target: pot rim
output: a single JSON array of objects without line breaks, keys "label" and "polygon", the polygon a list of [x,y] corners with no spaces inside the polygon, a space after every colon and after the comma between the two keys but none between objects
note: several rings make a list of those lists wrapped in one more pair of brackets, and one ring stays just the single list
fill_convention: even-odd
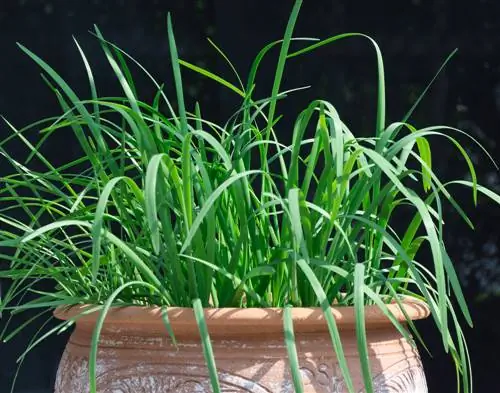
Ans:
[{"label": "pot rim", "polygon": [[[171,325],[176,328],[197,326],[193,308],[181,307],[135,306],[117,306],[109,309],[104,324],[164,325],[162,314],[166,310]],[[283,329],[283,308],[205,308],[204,312],[206,321],[209,328],[225,327],[229,325],[233,327],[252,325],[256,326]],[[54,316],[61,320],[68,320],[74,318],[77,324],[95,324],[101,311],[96,311],[80,316],[78,315],[94,307],[94,305],[76,305],[74,306],[59,306],[54,312]],[[315,326],[327,328],[322,309],[318,307],[293,307],[292,312],[292,317],[295,327],[306,326]],[[425,302],[411,297],[404,297],[401,302],[404,310],[411,320],[424,319],[430,315],[429,307]],[[354,306],[332,306],[331,309],[338,327],[354,327],[356,320]],[[376,326],[393,325],[390,320],[377,305],[367,305],[365,309],[365,320],[367,325]],[[397,303],[391,303],[386,305],[389,310],[399,322],[405,322],[407,319]]]}]

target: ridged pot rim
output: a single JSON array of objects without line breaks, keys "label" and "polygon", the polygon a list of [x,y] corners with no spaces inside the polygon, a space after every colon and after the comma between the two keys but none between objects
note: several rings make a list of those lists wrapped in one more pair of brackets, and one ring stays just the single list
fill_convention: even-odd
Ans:
[{"label": "ridged pot rim", "polygon": [[[166,311],[171,324],[175,329],[190,328],[197,325],[193,308],[179,307],[137,306],[110,307],[104,324],[123,325],[164,325],[162,314]],[[207,324],[210,329],[237,327],[257,326],[263,328],[283,330],[283,308],[205,308],[204,313]],[[294,325],[298,330],[300,327],[328,329],[322,309],[315,307],[295,307],[291,310]],[[417,299],[406,297],[401,302],[405,312],[411,320],[424,319],[430,315],[430,310],[426,303]],[[331,310],[339,328],[354,328],[356,320],[354,307],[348,306],[332,306]],[[367,326],[378,326],[393,325],[390,320],[377,305],[367,305],[365,309],[365,322]],[[68,320],[95,306],[89,305],[78,305],[73,307],[61,306],[54,311],[54,316],[61,320]],[[81,316],[76,320],[76,324],[95,324],[101,311],[95,311]],[[405,322],[407,319],[397,303],[391,303],[386,305],[389,310],[399,322]]]}]

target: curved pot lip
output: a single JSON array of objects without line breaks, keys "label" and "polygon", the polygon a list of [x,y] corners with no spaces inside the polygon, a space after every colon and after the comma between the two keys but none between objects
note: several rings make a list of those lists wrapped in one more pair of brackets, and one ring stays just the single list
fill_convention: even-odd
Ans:
[{"label": "curved pot lip", "polygon": [[[166,311],[170,322],[174,327],[191,326],[196,326],[196,319],[192,308],[180,307],[138,306],[125,306],[121,307],[114,307],[109,310],[105,320],[105,324],[164,324],[162,314]],[[283,327],[283,308],[204,308],[205,318],[209,327],[245,326],[252,325],[262,327]],[[292,312],[292,318],[295,326],[326,326],[324,315],[321,308],[313,307],[306,308],[302,307],[293,307]],[[88,305],[78,305],[69,307],[58,307],[54,312],[54,316],[59,319],[64,320],[75,318],[77,323],[95,323],[99,315],[99,311],[90,312],[84,315],[78,315],[96,306]],[[407,297],[402,300],[403,308],[410,319],[415,320],[424,319],[430,315],[430,310],[426,303],[417,299]],[[355,326],[356,319],[354,307],[340,306],[332,306],[331,310],[339,327]],[[367,325],[392,325],[391,321],[378,306],[374,305],[365,306],[365,320]],[[386,306],[398,321],[405,322],[407,318],[396,303],[391,303]]]}]

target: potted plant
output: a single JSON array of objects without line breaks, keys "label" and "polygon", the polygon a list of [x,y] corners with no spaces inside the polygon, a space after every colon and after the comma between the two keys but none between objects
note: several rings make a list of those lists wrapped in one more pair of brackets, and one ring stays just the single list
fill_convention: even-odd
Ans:
[{"label": "potted plant", "polygon": [[[48,336],[76,326],[59,366],[56,393],[105,392],[360,392],[427,392],[425,380],[414,339],[423,341],[412,321],[431,315],[456,365],[463,391],[470,391],[470,361],[460,319],[472,323],[458,280],[443,241],[443,202],[451,203],[458,214],[471,223],[450,192],[457,185],[469,187],[475,203],[479,193],[500,203],[500,197],[477,183],[474,167],[462,145],[453,136],[469,138],[465,133],[448,126],[415,127],[407,122],[419,99],[401,122],[386,125],[383,58],[377,45],[370,37],[354,32],[311,42],[291,38],[302,1],[296,0],[282,40],[267,45],[255,58],[246,83],[237,86],[213,73],[178,58],[170,16],[168,20],[168,35],[177,103],[176,111],[161,87],[136,60],[95,32],[105,55],[123,89],[124,97],[99,97],[89,61],[77,43],[90,83],[91,99],[82,100],[50,66],[24,46],[19,47],[41,67],[44,78],[61,105],[62,114],[18,129],[6,121],[13,133],[0,144],[1,158],[12,166],[12,173],[2,179],[0,246],[13,249],[3,257],[9,262],[0,275],[12,281],[0,304],[0,311],[21,312],[38,308],[39,314],[2,336],[8,340],[51,310],[61,323],[33,339],[26,353]],[[293,92],[281,92],[281,81],[287,60],[351,36],[368,40],[374,46],[378,71],[377,116],[373,138],[359,138],[348,128],[330,102],[315,100],[299,114],[293,128],[293,143],[287,146],[278,135],[278,102]],[[241,97],[241,106],[225,124],[216,124],[204,118],[198,105],[190,112],[184,105],[181,67],[194,70],[221,84]],[[442,183],[432,167],[430,139],[440,137],[450,141],[469,168],[471,179]],[[43,145],[55,133],[72,131],[81,148],[81,158],[56,167],[40,153]],[[267,99],[253,96],[260,61],[274,49],[280,49],[272,91]],[[139,66],[158,88],[152,103],[139,100],[128,66]],[[9,154],[10,141],[23,142],[30,154],[23,162]],[[394,214],[406,208],[413,215],[403,228],[393,229]],[[416,260],[422,248],[430,249],[432,269]],[[38,283],[49,280],[55,285],[52,291],[40,291]],[[29,168],[34,160],[46,168],[40,172]]]}]

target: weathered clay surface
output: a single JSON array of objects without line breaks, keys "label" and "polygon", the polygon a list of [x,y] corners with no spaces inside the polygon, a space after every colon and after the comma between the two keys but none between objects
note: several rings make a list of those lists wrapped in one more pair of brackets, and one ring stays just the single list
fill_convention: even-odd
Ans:
[{"label": "weathered clay surface", "polygon": [[[97,369],[97,387],[99,393],[210,393],[211,389],[200,343],[195,329],[190,326],[184,310],[179,314],[168,312],[178,339],[178,347],[172,344],[157,313],[145,314],[144,310],[121,309],[107,319],[100,339]],[[262,310],[257,313],[260,319],[256,319],[253,324],[239,310],[236,314],[208,314],[207,318],[218,368],[222,393],[290,393],[294,392],[288,367],[286,349],[284,345],[281,320],[278,313],[262,319]],[[370,312],[367,312],[368,339],[375,393],[427,393],[425,378],[418,353],[390,324],[379,319],[370,331]],[[298,353],[305,393],[347,393],[326,327],[321,327],[321,313],[303,314],[294,315]],[[88,355],[93,326],[92,317],[85,317],[77,325],[62,357],[58,372],[55,393],[85,393],[89,392],[88,375]],[[336,315],[348,363],[357,391],[364,392],[360,370],[354,329],[349,315]],[[213,318],[224,319],[225,333],[218,335]],[[376,321],[379,316],[375,311],[372,317]],[[314,328],[306,326],[308,318]],[[412,315],[416,319],[426,315]],[[272,319],[277,319],[274,328]]]}]

